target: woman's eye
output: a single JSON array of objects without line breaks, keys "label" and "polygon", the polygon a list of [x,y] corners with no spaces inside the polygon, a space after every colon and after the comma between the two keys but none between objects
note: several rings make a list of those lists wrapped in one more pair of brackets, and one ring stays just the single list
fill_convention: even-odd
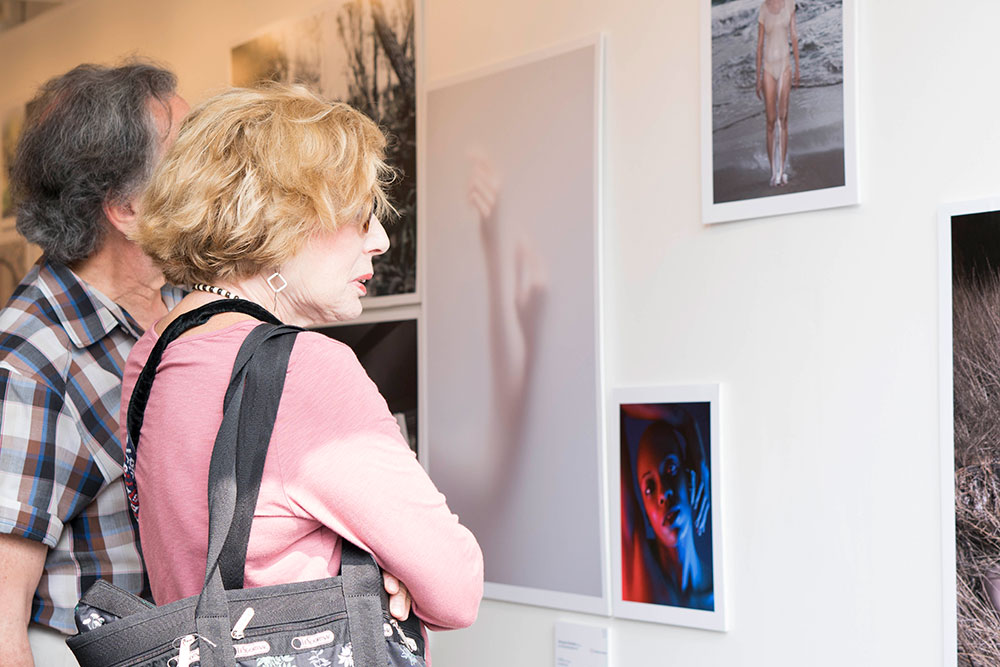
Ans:
[{"label": "woman's eye", "polygon": [[366,234],[368,233],[370,226],[371,217],[369,216],[362,224],[362,232]]},{"label": "woman's eye", "polygon": [[662,475],[674,477],[679,474],[680,466],[679,460],[675,455],[670,455],[665,458],[661,464]]},{"label": "woman's eye", "polygon": [[647,482],[644,486],[643,492],[645,496],[649,496],[653,494],[654,490],[652,482]]}]

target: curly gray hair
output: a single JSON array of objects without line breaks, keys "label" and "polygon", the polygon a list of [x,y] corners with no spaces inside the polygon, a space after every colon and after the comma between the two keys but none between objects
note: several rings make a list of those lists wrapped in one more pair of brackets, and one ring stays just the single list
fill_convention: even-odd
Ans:
[{"label": "curly gray hair", "polygon": [[27,122],[15,154],[11,172],[11,182],[17,208],[17,229],[27,240],[40,246],[48,259],[68,264],[88,257],[100,248],[106,231],[103,205],[123,202],[138,193],[151,175],[159,149],[157,129],[149,106],[151,102],[163,104],[169,113],[169,101],[176,89],[176,75],[151,63],[133,61],[115,68],[85,64],[47,82],[29,104]]}]

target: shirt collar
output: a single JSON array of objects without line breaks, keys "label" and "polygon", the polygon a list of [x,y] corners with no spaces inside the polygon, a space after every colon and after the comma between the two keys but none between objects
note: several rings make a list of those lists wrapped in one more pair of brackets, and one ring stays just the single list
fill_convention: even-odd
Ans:
[{"label": "shirt collar", "polygon": [[[109,335],[119,325],[134,339],[138,339],[144,331],[127,312],[105,295],[79,278],[69,267],[57,262],[43,260],[39,268],[39,282],[50,298],[56,315],[73,344],[80,348],[87,347]],[[171,309],[183,294],[173,286],[165,286],[161,291],[166,306]]]}]

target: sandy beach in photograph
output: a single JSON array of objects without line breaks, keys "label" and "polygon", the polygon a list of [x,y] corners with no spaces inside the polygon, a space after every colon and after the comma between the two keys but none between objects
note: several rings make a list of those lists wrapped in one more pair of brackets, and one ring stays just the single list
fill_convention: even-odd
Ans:
[{"label": "sandy beach in photograph", "polygon": [[758,103],[759,113],[738,121],[726,128],[713,133],[713,190],[715,203],[720,203],[836,187],[845,185],[843,126],[843,86],[838,85],[807,89],[793,89],[791,93],[788,124],[789,130],[787,173],[790,179],[787,185],[775,187],[769,186],[770,168],[766,150],[766,124],[763,103]]},{"label": "sandy beach in photograph", "polygon": [[787,185],[774,187],[769,184],[770,168],[766,145],[765,103],[755,95],[757,22],[761,0],[715,0],[712,9],[712,155],[714,203],[724,203],[845,186],[842,24],[842,0],[797,0],[796,9],[800,56],[800,86],[790,91],[788,131]]}]

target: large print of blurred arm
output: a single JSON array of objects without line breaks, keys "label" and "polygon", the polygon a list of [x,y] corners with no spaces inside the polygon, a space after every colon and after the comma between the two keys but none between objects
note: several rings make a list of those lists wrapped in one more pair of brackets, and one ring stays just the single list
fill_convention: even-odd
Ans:
[{"label": "large print of blurred arm", "polygon": [[476,488],[480,503],[492,503],[498,494],[503,492],[513,472],[524,439],[525,415],[529,397],[529,379],[539,346],[539,327],[547,289],[545,272],[535,251],[523,237],[514,242],[512,258],[506,254],[510,232],[500,220],[502,181],[486,154],[476,152],[470,156],[472,165],[468,197],[478,219],[481,245],[486,274],[489,344],[494,403],[491,407],[484,452],[475,473],[464,475],[470,487]]},{"label": "large print of blurred arm", "polygon": [[278,450],[284,492],[295,509],[325,525],[340,536],[370,551],[382,568],[407,585],[414,611],[431,629],[451,629],[469,626],[476,618],[483,590],[483,554],[474,536],[453,513],[404,440],[383,398],[349,348],[325,337],[302,334],[296,345],[308,340],[303,359],[308,358],[308,367],[290,366],[283,403],[300,388],[309,392],[302,405],[303,415],[315,415],[315,426],[310,426],[312,437],[282,444]]}]

